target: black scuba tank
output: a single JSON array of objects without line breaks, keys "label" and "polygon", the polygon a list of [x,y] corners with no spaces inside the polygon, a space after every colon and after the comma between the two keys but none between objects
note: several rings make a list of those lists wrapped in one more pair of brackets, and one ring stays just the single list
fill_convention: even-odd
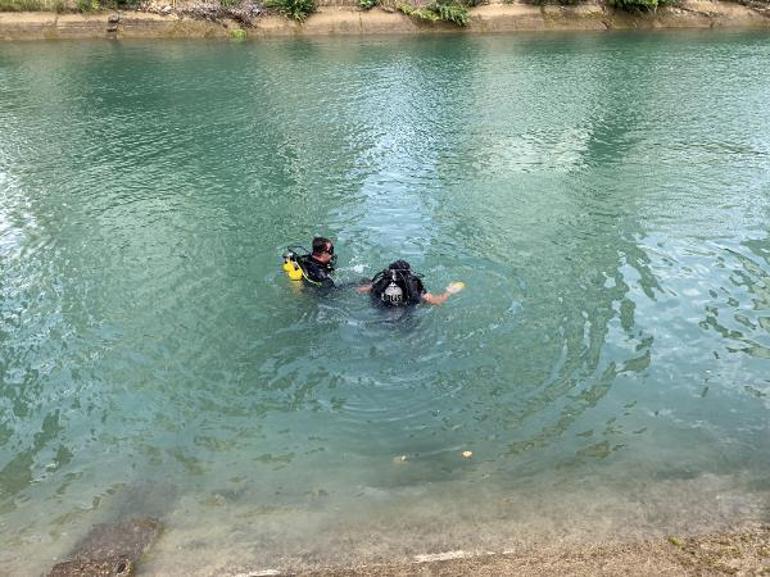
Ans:
[{"label": "black scuba tank", "polygon": [[406,305],[410,303],[408,280],[404,271],[396,269],[386,269],[375,275],[372,281],[372,296],[376,303],[388,307],[397,307]]}]

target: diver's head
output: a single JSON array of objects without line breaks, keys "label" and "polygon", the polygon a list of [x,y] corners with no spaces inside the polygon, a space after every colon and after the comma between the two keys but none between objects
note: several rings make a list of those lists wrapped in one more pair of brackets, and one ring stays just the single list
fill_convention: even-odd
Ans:
[{"label": "diver's head", "polygon": [[405,272],[410,271],[410,265],[407,261],[403,260],[398,260],[388,265],[388,270],[392,270],[403,271]]},{"label": "diver's head", "polygon": [[323,237],[315,237],[312,242],[312,255],[315,260],[324,264],[333,264],[336,260],[336,256],[334,253],[334,245],[330,239]]}]

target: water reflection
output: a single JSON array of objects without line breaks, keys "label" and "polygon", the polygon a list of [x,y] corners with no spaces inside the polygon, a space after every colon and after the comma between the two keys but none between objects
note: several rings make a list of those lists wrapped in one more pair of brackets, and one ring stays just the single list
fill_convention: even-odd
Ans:
[{"label": "water reflection", "polygon": [[[742,303],[733,296],[737,291],[728,292],[723,290],[723,295],[713,294],[716,302],[706,306],[706,318],[700,323],[703,329],[717,331],[725,341],[733,341],[728,347],[729,351],[745,353],[753,357],[768,359],[770,355],[770,343],[766,334],[770,328],[770,319],[767,315],[770,310],[770,273],[766,270],[769,263],[767,257],[768,252],[766,239],[762,241],[754,239],[743,243],[743,247],[749,249],[754,257],[747,256],[735,250],[725,249],[726,256],[719,259],[725,266],[733,266],[729,280],[739,293],[745,293],[751,303]],[[721,320],[719,314],[726,309],[732,314],[732,318]],[[721,302],[721,297],[726,297],[726,302]],[[736,328],[729,328],[725,325],[731,325]]]}]

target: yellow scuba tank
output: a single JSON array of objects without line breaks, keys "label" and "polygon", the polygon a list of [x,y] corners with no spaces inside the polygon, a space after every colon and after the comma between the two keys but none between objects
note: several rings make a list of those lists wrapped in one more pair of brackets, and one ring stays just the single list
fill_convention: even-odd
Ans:
[{"label": "yellow scuba tank", "polygon": [[292,251],[288,251],[283,254],[283,263],[282,268],[290,280],[295,281],[300,281],[303,277],[303,272],[296,260],[296,254]]}]

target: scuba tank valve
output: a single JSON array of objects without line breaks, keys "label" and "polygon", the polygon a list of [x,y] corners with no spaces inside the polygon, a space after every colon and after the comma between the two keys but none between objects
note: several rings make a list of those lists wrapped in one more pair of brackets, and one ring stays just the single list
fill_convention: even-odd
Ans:
[{"label": "scuba tank valve", "polygon": [[303,272],[296,259],[296,255],[292,250],[287,250],[283,255],[283,263],[282,268],[290,280],[295,281],[300,281],[303,277]]},{"label": "scuba tank valve", "polygon": [[381,299],[383,302],[392,306],[397,306],[403,304],[404,296],[402,288],[398,285],[395,270],[390,270],[390,275],[391,277],[390,282],[381,295]]}]

